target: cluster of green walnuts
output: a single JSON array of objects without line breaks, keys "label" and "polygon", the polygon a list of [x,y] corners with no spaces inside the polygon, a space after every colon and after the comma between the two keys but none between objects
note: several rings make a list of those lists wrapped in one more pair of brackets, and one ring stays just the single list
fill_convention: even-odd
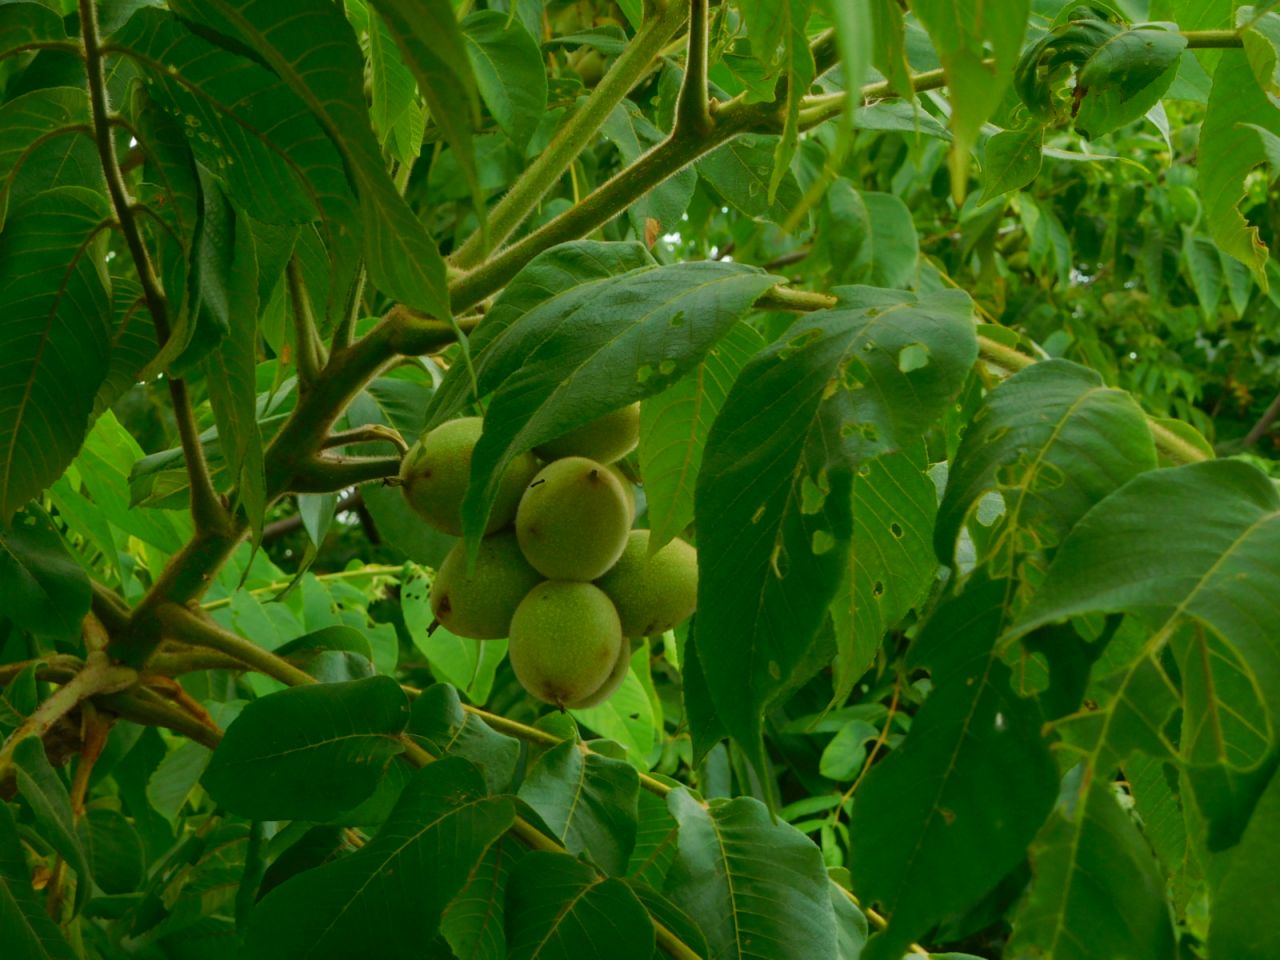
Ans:
[{"label": "cluster of green walnuts", "polygon": [[[473,569],[468,573],[465,543],[457,543],[442,562],[432,586],[431,605],[436,620],[455,635],[482,640],[509,637],[508,656],[517,678],[530,694],[561,709],[593,707],[613,695],[627,674],[631,652],[629,639],[659,634],[677,625],[694,611],[697,589],[697,553],[685,540],[675,539],[651,554],[649,530],[631,529],[636,517],[636,489],[616,463],[638,445],[639,407],[638,403],[607,414],[515,458],[505,470]],[[484,426],[480,416],[448,421],[424,434],[404,458],[400,476],[402,490],[412,508],[436,529],[458,537],[462,532],[462,504],[470,479],[471,456]]]}]

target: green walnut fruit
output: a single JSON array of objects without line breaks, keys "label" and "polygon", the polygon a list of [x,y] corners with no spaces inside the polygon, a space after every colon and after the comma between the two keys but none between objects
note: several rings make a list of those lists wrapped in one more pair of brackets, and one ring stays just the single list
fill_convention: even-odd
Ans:
[{"label": "green walnut fruit", "polygon": [[624,642],[617,613],[608,597],[591,583],[551,580],[534,587],[517,607],[511,622],[508,653],[512,668],[523,687],[536,698],[564,709],[571,704],[582,702],[601,689],[615,669]]},{"label": "green walnut fruit", "polygon": [[[411,449],[402,462],[400,476],[403,492],[410,506],[436,529],[456,537],[462,534],[462,503],[469,483],[472,453],[482,431],[482,420],[478,416],[447,421],[425,434]],[[513,520],[523,490],[538,469],[536,460],[530,452],[516,457],[504,471],[485,532],[490,533],[508,526]]]},{"label": "green walnut fruit", "polygon": [[585,457],[604,464],[611,463],[623,457],[637,446],[639,435],[640,404],[637,402],[604,415],[535,448],[535,452],[545,460],[552,461],[568,457]]},{"label": "green walnut fruit", "polygon": [[508,636],[512,618],[521,601],[543,578],[527,562],[513,532],[503,531],[481,539],[474,572],[467,576],[465,543],[457,542],[440,566],[433,584],[430,601],[434,617],[453,634],[474,639],[500,639]]},{"label": "green walnut fruit", "polygon": [[606,701],[618,690],[629,671],[632,652],[630,643],[624,639],[620,644],[619,654],[613,668],[603,684],[599,688],[582,699],[566,703],[565,706],[570,709],[584,709],[596,706]]},{"label": "green walnut fruit", "polygon": [[597,585],[609,596],[618,611],[624,635],[630,637],[656,635],[673,628],[695,611],[697,592],[697,551],[690,545],[677,537],[649,556],[650,530],[630,531],[625,549],[615,566],[597,581]]},{"label": "green walnut fruit", "polygon": [[606,469],[618,479],[627,501],[628,507],[628,528],[635,520],[637,509],[637,500],[634,486],[631,481],[616,464],[607,464]]},{"label": "green walnut fruit", "polygon": [[616,476],[598,462],[580,457],[570,457],[550,463],[533,478],[520,501],[516,517],[516,533],[521,547],[530,564],[548,579],[590,581],[600,576],[616,562],[625,545],[631,516],[625,492]]}]

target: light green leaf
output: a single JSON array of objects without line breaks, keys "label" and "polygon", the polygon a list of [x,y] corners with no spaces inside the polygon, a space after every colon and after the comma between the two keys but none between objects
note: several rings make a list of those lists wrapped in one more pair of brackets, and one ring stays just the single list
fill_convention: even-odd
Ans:
[{"label": "light green leaf", "polygon": [[871,191],[857,191],[847,180],[839,179],[833,182],[827,193],[824,224],[825,245],[832,267],[832,278],[839,283],[864,283],[872,286],[904,288],[913,285],[916,278],[919,250],[917,234],[910,211],[902,201],[893,195]]},{"label": "light green leaf", "polygon": [[641,405],[639,455],[651,532],[650,551],[656,551],[679,534],[692,522],[694,511],[694,491],[708,433],[738,373],[750,358],[766,345],[762,335],[746,324],[736,324],[708,353],[696,369],[660,394],[645,399]]},{"label": "light green leaf", "polygon": [[415,646],[425,656],[434,676],[464,691],[471,702],[482,705],[488,700],[496,672],[507,651],[506,639],[480,641],[456,636],[441,625],[429,630],[435,619],[429,603],[430,588],[426,573],[420,568],[413,568],[413,573],[401,584],[401,605],[406,627]]},{"label": "light green leaf", "polygon": [[0,369],[0,525],[8,523],[15,511],[59,477],[83,443],[94,398],[107,370],[102,362],[109,349],[110,305],[102,264],[106,234],[99,230],[108,217],[107,200],[100,194],[81,187],[59,187],[36,196],[14,210],[0,238],[0,303],[5,304],[0,320],[0,339],[5,345],[5,360]]},{"label": "light green leaf", "polygon": [[1245,178],[1253,168],[1267,160],[1266,147],[1259,137],[1258,128],[1280,137],[1280,110],[1257,84],[1247,59],[1236,55],[1222,56],[1214,75],[1214,80],[1202,127],[1198,163],[1200,188],[1208,230],[1219,248],[1249,267],[1260,287],[1266,291],[1268,284],[1266,269],[1268,251],[1256,227],[1250,225],[1238,208],[1245,195]]},{"label": "light green leaf", "polygon": [[227,730],[202,780],[214,800],[240,816],[261,820],[294,819],[325,820],[341,815],[371,795],[391,758],[404,750],[397,738],[409,718],[409,705],[398,684],[391,677],[375,676],[364,680],[290,688],[249,703]]},{"label": "light green leaf", "polygon": [[547,107],[547,74],[539,47],[519,20],[494,10],[480,10],[467,16],[462,26],[468,56],[480,95],[499,126],[519,149],[524,150]]},{"label": "light green leaf", "polygon": [[686,912],[705,934],[713,957],[737,960],[808,960],[836,955],[836,925],[826,872],[819,849],[792,826],[772,819],[766,807],[750,797],[713,801],[705,808],[684,788],[675,789],[668,797],[669,808],[679,824],[678,854],[666,884],[666,894]]},{"label": "light green leaf", "polygon": [[1044,127],[1038,124],[1032,124],[1019,130],[1004,130],[991,137],[986,143],[983,160],[983,174],[984,188],[978,203],[984,203],[1007,192],[1020,189],[1033,181],[1039,174],[1043,159]]}]

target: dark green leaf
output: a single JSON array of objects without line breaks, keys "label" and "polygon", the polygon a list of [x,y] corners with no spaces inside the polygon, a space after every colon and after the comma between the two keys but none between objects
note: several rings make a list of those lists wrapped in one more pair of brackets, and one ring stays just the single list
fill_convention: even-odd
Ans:
[{"label": "dark green leaf", "polygon": [[845,572],[852,529],[852,484],[855,471],[867,461],[916,441],[959,391],[977,354],[969,299],[963,293],[945,292],[925,297],[850,287],[845,296],[861,303],[810,314],[743,369],[710,432],[696,494],[700,571],[696,639],[700,663],[717,665],[715,671],[704,671],[718,717],[750,756],[757,757],[763,711],[811,662],[813,642]]},{"label": "dark green leaf", "polygon": [[489,847],[483,858],[472,871],[466,885],[447,907],[441,919],[441,931],[458,960],[506,960],[505,911],[507,882],[513,865],[525,852],[517,841],[508,836],[500,839]]},{"label": "dark green leaf", "polygon": [[346,812],[371,795],[392,757],[404,750],[397,738],[409,718],[409,705],[399,685],[389,677],[380,676],[338,684],[319,684],[288,689],[249,703],[225,733],[202,780],[215,800],[242,817],[265,820],[290,819],[326,820]]},{"label": "dark green leaf", "polygon": [[82,620],[90,605],[90,585],[82,567],[69,555],[62,539],[42,510],[33,506],[18,514],[9,529],[0,529],[0,596],[4,597],[4,614],[21,628],[39,634],[53,634],[68,638],[78,638]]},{"label": "dark green leaf", "polygon": [[580,750],[576,743],[566,741],[543,754],[529,773],[518,795],[539,813],[543,820],[562,840],[569,853],[585,854],[612,876],[624,873],[636,839],[639,781],[635,768],[628,763]]},{"label": "dark green leaf", "polygon": [[983,173],[984,189],[978,202],[982,203],[1008,192],[1020,189],[1033,181],[1038,175],[1042,166],[1044,129],[1040,124],[1032,124],[1019,130],[1004,130],[991,137],[986,144],[983,157]]},{"label": "dark green leaf", "polygon": [[32,888],[29,869],[25,860],[16,824],[7,804],[0,803],[0,942],[5,945],[7,956],[11,953],[19,960],[76,960],[77,955],[66,942],[57,926],[48,917],[44,905]]},{"label": "dark green leaf", "polygon": [[786,166],[775,190],[771,189],[775,168],[777,138],[748,134],[734,139],[708,154],[696,163],[698,174],[714,187],[724,201],[747,216],[782,223],[800,204],[802,197],[800,186]]},{"label": "dark green leaf", "polygon": [[911,286],[916,278],[919,249],[917,235],[910,211],[900,199],[889,194],[855,190],[846,180],[838,179],[831,186],[826,196],[825,244],[833,269],[833,278],[841,283],[863,283],[874,286],[900,288]]},{"label": "dark green leaf", "polygon": [[1254,812],[1239,844],[1218,857],[1213,869],[1221,877],[1212,890],[1212,916],[1209,932],[1209,948],[1213,957],[1268,957],[1280,954],[1280,930],[1269,910],[1259,909],[1259,905],[1276,903],[1280,897],[1280,880],[1274,867],[1280,854],[1280,771],[1273,775]]},{"label": "dark green leaf", "polygon": [[33,91],[0,106],[0,226],[4,226],[6,210],[11,199],[17,202],[58,185],[94,186],[101,177],[100,167],[96,168],[96,152],[85,128],[89,119],[89,104],[86,90],[66,87],[53,87]]},{"label": "dark green leaf", "polygon": [[592,866],[562,853],[534,852],[521,859],[510,875],[506,908],[508,960],[580,960],[587,957],[606,955],[615,960],[653,960],[654,930],[646,910],[623,881],[601,877]]},{"label": "dark green leaf", "polygon": [[1055,359],[1032,365],[995,388],[971,420],[951,466],[934,536],[937,556],[951,565],[960,531],[984,495],[997,490],[1004,501],[1003,545],[991,546],[990,553],[1027,552],[1029,541],[1039,549],[1052,549],[1095,504],[1133,477],[1156,466],[1154,444],[1142,410],[1128,393],[1106,387],[1098,373],[1067,361]]},{"label": "dark green leaf", "polygon": [[13,752],[13,759],[16,770],[18,789],[31,808],[43,837],[76,872],[75,907],[77,911],[82,907],[93,887],[87,860],[78,835],[67,789],[49,762],[39,736],[28,736],[17,744]]},{"label": "dark green leaf", "polygon": [[1095,138],[1139,119],[1158,102],[1175,77],[1180,56],[1188,41],[1180,33],[1160,27],[1140,27],[1111,38],[1081,67],[1076,80],[1078,109],[1075,115],[1075,125],[1086,137]]},{"label": "dark green leaf", "polygon": [[1065,797],[1037,837],[1030,852],[1035,882],[1015,915],[1009,949],[1014,956],[1051,956],[1058,960],[1111,960],[1118,956],[1155,960],[1176,955],[1173,926],[1165,896],[1165,885],[1147,842],[1118,802],[1107,778],[1081,784],[1078,769],[1069,777]]},{"label": "dark green leaf", "polygon": [[419,958],[437,931],[443,911],[462,888],[489,848],[514,822],[514,808],[509,797],[488,797],[479,771],[464,758],[443,758],[415,772],[391,815],[376,837],[354,854],[298,875],[277,887],[259,902],[250,919],[245,955],[264,960],[347,958],[368,954],[389,958]]},{"label": "dark green leaf", "polygon": [[117,811],[105,808],[91,808],[77,823],[78,834],[97,885],[106,895],[125,894],[135,890],[145,879],[145,856],[141,840],[130,821]]},{"label": "dark green leaf", "polygon": [[457,754],[473,762],[483,773],[490,790],[498,792],[507,790],[511,785],[521,753],[520,743],[512,737],[496,732],[475,715],[464,711],[455,689],[446,684],[434,684],[414,700],[407,732],[434,755]]},{"label": "dark green leaf", "polygon": [[852,871],[862,902],[879,904],[889,917],[889,927],[871,940],[867,960],[897,960],[912,942],[944,918],[972,907],[1022,860],[1027,846],[1052,808],[1059,779],[1035,704],[1014,694],[1010,670],[995,653],[1008,605],[1009,581],[974,579],[960,596],[939,607],[912,647],[907,667],[930,669],[934,689],[914,718],[906,741],[870,771],[859,791],[850,825]]},{"label": "dark green leaf", "polygon": [[0,321],[0,339],[5,343],[5,362],[0,371],[0,523],[6,523],[24,503],[53,482],[73,459],[84,438],[95,396],[107,370],[101,361],[109,349],[110,307],[101,266],[106,235],[98,230],[107,218],[107,201],[101,194],[79,187],[59,187],[36,196],[13,211],[0,238],[0,302],[6,305]]},{"label": "dark green leaf", "polygon": [[683,787],[669,794],[669,806],[679,825],[679,852],[667,882],[666,893],[700,926],[711,948],[711,956],[747,960],[799,960],[836,956],[836,928],[827,875],[819,849],[790,825],[772,819],[766,807],[750,797],[715,801],[706,809]]}]

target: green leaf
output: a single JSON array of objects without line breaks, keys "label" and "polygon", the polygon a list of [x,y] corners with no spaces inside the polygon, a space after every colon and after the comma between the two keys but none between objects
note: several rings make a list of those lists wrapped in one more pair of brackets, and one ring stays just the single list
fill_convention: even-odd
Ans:
[{"label": "green leaf", "polygon": [[89,105],[87,91],[78,88],[50,87],[19,96],[0,107],[0,229],[4,226],[6,210],[11,199],[16,202],[59,185],[97,186],[101,175],[92,141],[83,129],[76,128],[89,122]]},{"label": "green leaf", "polygon": [[657,889],[663,889],[670,866],[674,861],[677,851],[678,825],[669,810],[665,799],[648,790],[642,790],[638,795],[638,817],[635,843],[627,870],[629,878]]},{"label": "green leaf", "polygon": [[547,107],[547,74],[538,44],[519,21],[495,10],[481,10],[468,15],[462,24],[467,53],[480,95],[498,125],[519,149],[525,149]]},{"label": "green leaf", "polygon": [[1211,239],[1184,227],[1182,251],[1182,260],[1206,323],[1211,325],[1215,322],[1221,303],[1224,290],[1224,264],[1219,251]]},{"label": "green leaf", "polygon": [[575,720],[599,734],[622,745],[626,751],[628,760],[642,769],[649,769],[648,759],[661,726],[661,716],[655,716],[654,706],[640,679],[640,670],[648,671],[648,647],[643,645],[632,654],[630,670],[615,693],[596,707],[573,709],[569,711]]},{"label": "green leaf", "polygon": [[48,916],[43,903],[32,888],[29,869],[25,860],[21,842],[13,815],[7,804],[0,802],[0,943],[19,960],[76,960],[77,955],[67,943],[59,929]]},{"label": "green leaf", "polygon": [[677,788],[668,797],[669,808],[679,824],[678,854],[664,892],[698,924],[711,948],[711,956],[747,960],[806,960],[836,955],[836,927],[826,871],[818,847],[791,826],[772,819],[766,807],[750,797],[714,801],[706,808],[684,788]]},{"label": "green leaf", "polygon": [[904,743],[871,769],[859,791],[850,824],[852,873],[863,903],[877,903],[889,915],[889,928],[872,938],[866,960],[897,960],[914,940],[944,918],[971,908],[1024,858],[1025,849],[1052,808],[1057,792],[1058,776],[1035,702],[1017,696],[1011,685],[1011,671],[997,656],[996,647],[1008,606],[1009,581],[971,578],[962,594],[939,606],[909,652],[908,669],[929,668],[934,689],[914,718]]},{"label": "green leaf", "polygon": [[[370,123],[363,87],[364,62],[350,25],[337,7],[323,0],[310,0],[284,7],[269,0],[178,0],[172,5],[179,14],[210,24],[242,40],[270,66],[314,116],[341,154],[358,197],[364,230],[364,251],[372,282],[389,297],[441,317],[450,315],[443,260],[422,224],[398,193],[387,172]],[[454,33],[448,39],[458,39],[456,23],[450,15]],[[464,74],[459,80],[467,90]]]},{"label": "green leaf", "polygon": [[371,795],[390,760],[404,749],[396,737],[408,722],[409,706],[400,686],[391,677],[375,676],[364,680],[290,688],[249,703],[224,735],[202,780],[212,798],[237,815],[260,820],[294,819],[323,820],[341,815]]},{"label": "green leaf", "polygon": [[0,596],[4,597],[4,615],[22,629],[41,635],[51,634],[70,639],[78,639],[83,617],[89,610],[91,594],[89,581],[83,569],[69,554],[60,536],[42,510],[32,505],[16,516],[10,529],[0,529]]},{"label": "green leaf", "polygon": [[510,875],[506,908],[508,960],[573,960],[605,954],[616,960],[652,960],[656,935],[648,914],[629,887],[621,880],[601,877],[593,867],[566,854],[534,851],[520,860]]},{"label": "green leaf", "polygon": [[106,808],[90,808],[77,823],[79,838],[97,886],[108,895],[128,894],[138,888],[146,877],[145,853],[139,836],[132,823],[118,811]]},{"label": "green leaf", "polygon": [[993,556],[1054,548],[1093,506],[1129,479],[1157,466],[1154,444],[1142,410],[1128,392],[1107,388],[1098,373],[1068,361],[1054,359],[1032,365],[996,387],[970,421],[950,469],[946,492],[939,509],[934,541],[938,557],[951,566],[960,532],[985,495],[998,491],[1006,507],[998,542],[988,549]]},{"label": "green leaf", "polygon": [[92,889],[92,879],[87,860],[77,832],[68,791],[47,758],[40,736],[28,736],[16,744],[13,754],[18,789],[30,806],[43,837],[76,872],[75,912],[80,912]]},{"label": "green leaf", "polygon": [[[952,193],[958,201],[965,195],[970,151],[984,122],[995,112],[1009,82],[1020,53],[1030,7],[1030,0],[1008,0],[996,7],[985,4],[982,0],[916,0],[911,9],[929,34],[946,75],[952,109],[951,126],[955,139],[951,153]],[[992,52],[988,61],[987,45]]]},{"label": "green leaf", "polygon": [[[647,193],[628,207],[627,214],[637,237],[645,238],[653,220],[661,231],[678,230],[698,183],[697,171],[690,167],[686,167]],[[638,106],[630,100],[624,100],[615,106],[601,128],[601,134],[616,146],[623,162],[629,165],[633,164],[650,149],[666,138],[666,134],[647,119]]]},{"label": "green leaf", "polygon": [[1140,27],[1119,34],[1107,40],[1080,69],[1077,78],[1077,89],[1085,92],[1078,97],[1079,107],[1075,115],[1075,126],[1084,136],[1093,139],[1140,119],[1160,100],[1176,75],[1181,54],[1187,43],[1186,38],[1177,32],[1158,27]]},{"label": "green leaf", "polygon": [[1173,925],[1166,900],[1165,884],[1146,840],[1118,802],[1106,777],[1076,786],[1080,774],[1077,768],[1059,805],[1030,848],[1033,886],[1013,917],[1013,933],[1007,949],[1014,956],[1051,956],[1058,960],[1110,960],[1118,956],[1155,960],[1176,955]]},{"label": "green leaf", "polygon": [[36,49],[38,44],[66,40],[66,34],[62,19],[56,12],[38,3],[13,2],[4,4],[0,12],[0,54],[7,56],[21,51]]},{"label": "green leaf", "polygon": [[348,958],[366,954],[392,958],[419,958],[438,928],[443,911],[462,888],[489,848],[514,822],[515,810],[509,797],[487,797],[481,774],[469,761],[448,756],[415,772],[390,816],[376,836],[356,853],[293,877],[271,891],[258,904],[250,918],[245,953],[252,960]]},{"label": "green leaf", "polygon": [[[485,429],[472,457],[472,481],[463,506],[464,526],[470,537],[482,530],[503,470],[515,455],[620,407],[660,391],[698,365],[710,348],[776,279],[754,268],[714,260],[641,268],[594,283],[573,286],[526,313],[489,346],[478,374],[481,395],[493,393],[485,420]],[[457,364],[445,379],[466,376]]]},{"label": "green leaf", "polygon": [[436,684],[424,690],[413,702],[407,733],[435,755],[456,754],[473,762],[483,773],[489,789],[495,793],[510,789],[521,755],[521,743],[512,737],[496,732],[477,716],[464,710],[455,689],[446,684]]},{"label": "green leaf", "polygon": [[639,455],[651,532],[650,551],[655,551],[683,532],[693,519],[695,485],[700,470],[707,434],[730,388],[748,359],[765,346],[765,340],[755,329],[744,323],[733,326],[693,371],[660,394],[645,399],[641,405]]},{"label": "green leaf", "polygon": [[425,111],[418,103],[416,83],[412,73],[404,63],[383,17],[373,14],[368,17],[369,57],[372,84],[371,121],[383,147],[389,147],[401,163],[412,163],[421,151]]},{"label": "green leaf", "polygon": [[1280,853],[1280,772],[1272,776],[1251,818],[1239,844],[1219,857],[1214,867],[1221,878],[1213,888],[1208,945],[1213,957],[1267,957],[1280,954],[1280,929],[1267,909],[1258,909],[1259,905],[1275,903],[1280,896],[1280,881],[1274,868]]},{"label": "green leaf", "polygon": [[[599,290],[601,284],[616,276],[656,265],[656,261],[639,242],[612,243],[583,240],[564,244],[551,248],[531,260],[501,292],[469,338],[478,375],[483,372],[491,355],[486,348],[511,326],[533,310],[560,295],[584,294],[586,288]],[[474,401],[470,378],[456,374],[446,377],[434,394],[427,410],[424,427],[428,429],[456,416],[466,404]]]},{"label": "green leaf", "polygon": [[18,509],[55,480],[74,457],[84,439],[93,402],[106,371],[102,360],[109,350],[110,310],[102,266],[106,235],[98,230],[109,216],[104,196],[85,188],[64,186],[40,194],[15,209],[0,237],[0,302],[6,305],[0,321],[0,339],[5,343],[5,361],[0,371],[0,524],[7,523]]},{"label": "green leaf", "polygon": [[978,203],[984,203],[1005,193],[1020,189],[1033,181],[1039,174],[1043,159],[1044,126],[1032,124],[1018,130],[1004,130],[991,137],[986,144],[983,157],[983,174],[984,188]]},{"label": "green leaf", "polygon": [[864,463],[916,441],[957,394],[977,356],[970,301],[964,294],[947,290],[924,298],[867,288],[847,288],[845,305],[807,315],[743,369],[710,431],[696,493],[700,580],[695,637],[699,662],[717,666],[705,674],[716,713],[738,743],[757,761],[763,710],[809,667],[813,642],[846,569],[852,529],[852,484],[855,471]]},{"label": "green leaf", "polygon": [[1228,55],[1221,58],[1216,71],[1202,127],[1198,165],[1200,193],[1204,206],[1206,226],[1219,248],[1249,267],[1260,287],[1266,291],[1268,284],[1266,270],[1268,251],[1256,227],[1249,224],[1238,207],[1245,196],[1245,179],[1252,169],[1267,160],[1266,150],[1256,127],[1280,137],[1280,111],[1256,82],[1246,59],[1237,55]]},{"label": "green leaf", "polygon": [[464,960],[506,960],[505,908],[507,883],[513,865],[524,853],[517,841],[506,835],[491,845],[479,863],[473,869],[465,886],[449,904],[441,918],[441,932],[457,958]]},{"label": "green leaf", "polygon": [[724,202],[749,217],[781,223],[801,204],[802,196],[799,184],[786,165],[781,166],[781,178],[775,188],[772,181],[778,172],[776,138],[762,135],[747,134],[733,139],[700,159],[696,166],[698,174],[714,188]]},{"label": "green leaf", "polygon": [[924,599],[938,572],[930,541],[937,505],[936,485],[923,468],[924,448],[882,455],[858,470],[853,481],[853,526],[848,573],[831,608],[839,658],[832,704],[842,703],[873,659],[886,632]]},{"label": "green leaf", "polygon": [[863,283],[871,286],[897,288],[913,286],[916,280],[919,251],[918,238],[910,210],[900,199],[890,194],[855,190],[845,179],[837,179],[829,188],[826,202],[825,241],[834,279],[841,283]]},{"label": "green leaf", "polygon": [[[261,538],[267,502],[263,442],[257,418],[256,389],[257,343],[257,261],[253,238],[245,214],[222,199],[212,210],[207,202],[203,233],[207,239],[201,248],[205,269],[218,275],[215,284],[205,286],[204,305],[218,315],[227,332],[219,345],[205,356],[203,367],[221,448],[231,480],[248,517],[255,545]],[[212,181],[204,183],[206,195],[219,190]]]},{"label": "green leaf", "polygon": [[95,419],[108,410],[126,393],[144,378],[146,369],[155,361],[159,350],[154,325],[139,284],[131,277],[113,276],[111,280],[111,298],[112,332],[109,365],[105,377],[98,391],[91,416]]},{"label": "green leaf", "polygon": [[562,841],[570,853],[586,854],[609,874],[620,875],[624,873],[635,842],[637,826],[637,800],[639,781],[636,770],[630,764],[594,753],[584,753],[576,743],[565,741],[543,754],[529,773],[518,795],[533,808]]},{"label": "green leaf", "polygon": [[[432,119],[441,129],[470,187],[482,215],[480,184],[476,170],[472,133],[479,111],[477,85],[466,43],[452,4],[447,0],[371,0],[371,6],[381,14],[407,65],[415,77]],[[436,253],[436,260],[443,275],[443,265]]]}]

